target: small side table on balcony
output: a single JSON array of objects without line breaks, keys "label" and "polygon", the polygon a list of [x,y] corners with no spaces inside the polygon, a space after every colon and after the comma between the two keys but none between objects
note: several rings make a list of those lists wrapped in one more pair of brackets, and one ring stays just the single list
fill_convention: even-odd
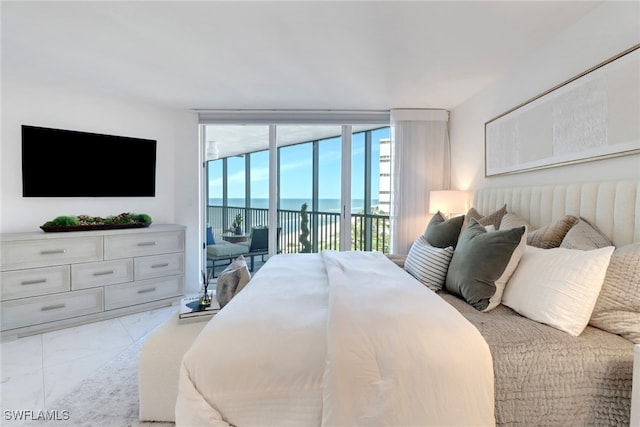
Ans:
[{"label": "small side table on balcony", "polygon": [[221,234],[222,239],[228,242],[233,243],[245,242],[249,240],[250,235],[248,234],[244,234],[238,235],[230,233],[225,233]]}]

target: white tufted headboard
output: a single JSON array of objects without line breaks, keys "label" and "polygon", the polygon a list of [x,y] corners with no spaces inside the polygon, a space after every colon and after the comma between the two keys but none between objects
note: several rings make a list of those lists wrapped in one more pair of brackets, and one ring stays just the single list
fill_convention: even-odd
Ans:
[{"label": "white tufted headboard", "polygon": [[513,212],[523,217],[535,228],[546,225],[568,214],[582,217],[601,231],[618,247],[634,242],[640,242],[640,181],[632,180],[628,181],[614,181],[503,188],[483,188],[475,191],[472,205],[482,214],[488,214],[500,208],[506,203],[508,212]]}]

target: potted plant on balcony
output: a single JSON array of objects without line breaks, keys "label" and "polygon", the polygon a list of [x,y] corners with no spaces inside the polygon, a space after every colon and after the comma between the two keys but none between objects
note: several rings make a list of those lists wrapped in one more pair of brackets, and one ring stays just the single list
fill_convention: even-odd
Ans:
[{"label": "potted plant on balcony", "polygon": [[236,236],[237,235],[241,235],[242,234],[242,230],[241,226],[243,219],[242,215],[239,212],[235,217],[232,227],[235,231]]}]

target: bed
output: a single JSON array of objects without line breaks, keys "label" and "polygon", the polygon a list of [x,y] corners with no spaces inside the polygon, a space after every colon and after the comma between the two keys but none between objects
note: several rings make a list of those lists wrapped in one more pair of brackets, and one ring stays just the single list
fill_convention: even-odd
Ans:
[{"label": "bed", "polygon": [[[272,258],[202,331],[182,361],[176,412],[176,425],[292,425],[627,425],[636,414],[638,402],[631,403],[634,343],[620,335],[589,325],[575,335],[529,318],[501,303],[485,313],[447,291],[434,292],[382,254],[326,251],[321,254],[278,255]],[[506,205],[506,212],[515,212],[535,230],[571,214],[595,226],[617,249],[640,244],[640,185],[637,180],[503,189],[495,188],[479,190],[474,195],[473,207],[479,212],[494,212]],[[513,281],[520,272],[531,246],[527,245],[520,265],[511,272]],[[503,297],[514,298],[508,284]]]}]

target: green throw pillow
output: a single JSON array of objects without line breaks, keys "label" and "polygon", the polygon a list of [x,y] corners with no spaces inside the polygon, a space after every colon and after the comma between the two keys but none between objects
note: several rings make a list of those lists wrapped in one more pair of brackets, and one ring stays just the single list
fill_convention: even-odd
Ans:
[{"label": "green throw pillow", "polygon": [[490,300],[496,292],[496,282],[502,275],[510,261],[526,230],[524,226],[507,230],[487,232],[485,227],[472,218],[467,226],[462,232],[449,266],[445,284],[445,290],[464,299],[468,303],[481,311],[485,310],[489,305]]},{"label": "green throw pillow", "polygon": [[459,216],[449,219],[445,219],[439,210],[430,221],[424,233],[424,237],[431,246],[438,248],[456,247],[462,224],[464,220],[464,216]]}]

